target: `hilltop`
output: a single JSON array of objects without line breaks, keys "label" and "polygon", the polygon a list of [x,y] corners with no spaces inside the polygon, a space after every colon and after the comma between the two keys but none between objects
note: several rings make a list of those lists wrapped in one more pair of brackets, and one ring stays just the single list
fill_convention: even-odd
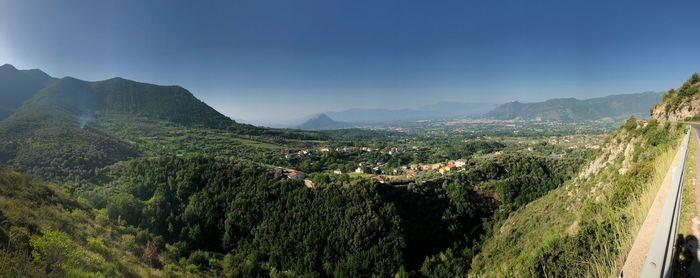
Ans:
[{"label": "hilltop", "polygon": [[695,73],[677,89],[672,89],[665,93],[662,100],[652,108],[651,113],[652,117],[662,120],[679,121],[690,119],[697,119],[700,114],[700,75]]},{"label": "hilltop", "polygon": [[610,120],[621,121],[633,115],[642,118],[647,115],[650,108],[660,100],[661,94],[653,92],[645,92],[647,93],[612,95],[598,98],[581,100],[573,98],[566,98],[552,99],[542,102],[531,103],[511,102],[501,105],[484,115],[485,118],[491,118],[501,120],[557,121],[560,122],[573,122],[603,120]]},{"label": "hilltop", "polygon": [[55,79],[40,70],[18,70],[12,65],[6,64],[0,67],[0,121],[14,113],[25,101],[29,99],[39,90]]},{"label": "hilltop", "polygon": [[350,124],[333,120],[327,114],[321,113],[309,119],[297,127],[298,129],[307,130],[324,130],[339,129],[348,128],[352,126]]}]

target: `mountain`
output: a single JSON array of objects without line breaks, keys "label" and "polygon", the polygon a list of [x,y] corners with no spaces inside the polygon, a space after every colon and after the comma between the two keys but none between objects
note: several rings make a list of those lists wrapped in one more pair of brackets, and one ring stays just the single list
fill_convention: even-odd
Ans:
[{"label": "mountain", "polygon": [[322,130],[337,129],[348,128],[352,126],[347,123],[336,121],[329,117],[328,115],[322,113],[309,119],[297,127],[298,129],[307,130]]},{"label": "mountain", "polygon": [[24,102],[32,97],[37,91],[45,86],[54,79],[40,70],[18,70],[12,65],[6,64],[0,67],[0,120],[6,118],[16,111]]},{"label": "mountain", "polygon": [[[0,122],[0,165],[8,165],[25,173],[30,174],[52,181],[71,181],[96,175],[96,169],[133,157],[141,155],[144,148],[133,141],[147,131],[154,138],[165,137],[180,138],[170,132],[174,130],[183,133],[192,129],[202,129],[218,134],[236,142],[232,137],[243,136],[251,138],[247,143],[252,146],[261,141],[280,141],[313,138],[318,139],[324,136],[309,132],[263,128],[235,122],[204,103],[187,90],[179,86],[163,86],[144,83],[118,78],[94,82],[85,81],[70,77],[56,79],[38,70],[21,71],[10,65],[0,66],[0,100],[0,115],[5,115]],[[159,146],[162,151],[166,146]]]},{"label": "mountain", "polygon": [[201,126],[216,128],[236,123],[192,95],[188,90],[178,86],[162,86],[137,82],[119,78],[115,78],[103,81],[93,82],[84,81],[70,77],[66,77],[55,81],[36,93],[28,102],[27,106],[40,106],[60,110],[78,116],[102,112],[106,113],[129,114],[142,117],[164,120],[188,126]]},{"label": "mountain", "polygon": [[439,118],[472,116],[479,116],[497,106],[493,104],[481,103],[445,102],[438,102],[438,103],[422,106],[417,108],[403,109],[371,109],[355,108],[342,111],[325,113],[334,119],[344,122],[371,123],[393,122],[402,121],[410,121]]},{"label": "mountain", "polygon": [[603,97],[581,100],[573,98],[564,98],[552,99],[542,102],[532,103],[510,102],[499,106],[484,115],[485,118],[489,118],[501,120],[519,120],[542,121],[575,122],[610,119],[615,120],[621,120],[627,118],[631,115],[643,117],[649,113],[649,109],[661,99],[661,94],[654,92],[644,92],[646,93],[612,95]]}]

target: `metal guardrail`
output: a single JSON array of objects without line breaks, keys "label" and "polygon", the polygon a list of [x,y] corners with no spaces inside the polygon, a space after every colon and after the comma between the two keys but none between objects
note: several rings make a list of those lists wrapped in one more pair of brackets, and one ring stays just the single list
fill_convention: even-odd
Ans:
[{"label": "metal guardrail", "polygon": [[640,277],[671,277],[672,273],[673,259],[676,246],[678,224],[680,211],[682,186],[690,133],[690,128],[685,136],[680,148],[681,156],[681,164],[672,168],[672,183],[662,209],[650,246],[649,250],[645,258]]}]

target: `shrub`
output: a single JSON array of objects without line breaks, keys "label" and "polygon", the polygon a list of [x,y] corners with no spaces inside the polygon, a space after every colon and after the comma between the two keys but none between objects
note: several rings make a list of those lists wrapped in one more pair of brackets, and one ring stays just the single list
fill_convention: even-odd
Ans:
[{"label": "shrub", "polygon": [[80,265],[82,260],[85,256],[85,251],[66,234],[59,231],[55,231],[50,228],[43,229],[43,236],[30,239],[30,244],[32,248],[32,256],[37,263],[44,265],[47,272],[50,273],[56,271],[63,272],[76,267]]}]

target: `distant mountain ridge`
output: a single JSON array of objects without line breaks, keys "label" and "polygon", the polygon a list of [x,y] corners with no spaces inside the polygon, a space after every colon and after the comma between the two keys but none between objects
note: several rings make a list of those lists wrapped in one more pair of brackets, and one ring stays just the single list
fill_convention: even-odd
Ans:
[{"label": "distant mountain ridge", "polygon": [[484,115],[485,118],[501,120],[520,120],[543,121],[571,122],[601,120],[607,119],[612,120],[619,120],[627,118],[632,115],[643,118],[648,117],[650,109],[661,99],[662,94],[655,92],[646,92],[644,93],[611,95],[603,97],[581,100],[574,98],[565,98],[551,99],[546,101],[533,103],[510,102],[501,105]]},{"label": "distant mountain ridge", "polygon": [[342,111],[332,112],[325,112],[323,113],[338,121],[357,123],[376,123],[389,122],[410,121],[454,117],[470,117],[479,116],[489,111],[498,105],[494,104],[482,103],[450,102],[439,102],[434,104],[426,105],[416,108],[397,109],[377,108],[370,109],[360,108],[354,108]]}]

